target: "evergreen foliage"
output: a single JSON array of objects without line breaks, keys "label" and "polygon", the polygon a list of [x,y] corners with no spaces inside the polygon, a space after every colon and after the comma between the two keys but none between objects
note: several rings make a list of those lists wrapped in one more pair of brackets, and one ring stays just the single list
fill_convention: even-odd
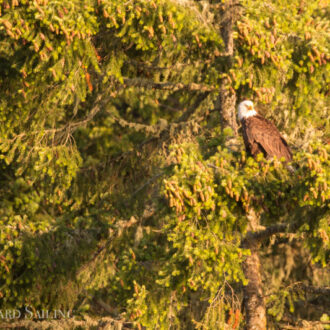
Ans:
[{"label": "evergreen foliage", "polygon": [[[329,69],[329,7],[326,1],[280,1],[104,0],[11,0],[0,1],[0,308],[66,309],[74,311],[80,318],[110,316],[130,327],[153,329],[181,328],[232,329],[243,327],[246,321],[241,306],[243,297],[242,288],[248,283],[241,264],[251,252],[243,243],[251,239],[259,244],[269,328],[275,328],[288,321],[293,326],[326,323],[329,316],[325,307],[329,300],[329,188],[330,184]],[[223,84],[238,100],[253,99],[261,113],[276,124],[294,150],[293,172],[280,160],[253,159],[246,155],[242,141],[230,128],[220,129],[221,113],[217,106],[220,88]],[[228,54],[221,29],[229,14],[233,20],[234,54]],[[251,217],[257,218],[261,226],[251,229]],[[302,305],[315,306],[308,315]]]}]

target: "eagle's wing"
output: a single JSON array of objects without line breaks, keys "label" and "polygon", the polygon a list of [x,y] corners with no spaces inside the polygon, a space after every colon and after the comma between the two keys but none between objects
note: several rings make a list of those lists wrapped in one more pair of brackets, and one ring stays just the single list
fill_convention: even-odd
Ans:
[{"label": "eagle's wing", "polygon": [[[246,123],[246,127],[245,132],[247,140],[250,145],[252,151],[253,148],[257,150],[258,149],[266,154],[267,157],[273,157],[275,156],[279,159],[283,157],[288,161],[292,161],[292,154],[288,145],[284,138],[281,135],[275,125],[270,122],[264,118],[258,115],[251,118]],[[253,144],[258,144],[258,147],[256,146],[253,147]]]}]

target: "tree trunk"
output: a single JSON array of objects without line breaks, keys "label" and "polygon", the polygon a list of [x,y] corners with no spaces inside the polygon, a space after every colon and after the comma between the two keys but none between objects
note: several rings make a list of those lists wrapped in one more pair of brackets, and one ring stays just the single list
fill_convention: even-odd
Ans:
[{"label": "tree trunk", "polygon": [[[266,311],[262,287],[260,268],[260,261],[257,251],[258,243],[247,238],[242,243],[242,247],[250,249],[251,253],[247,258],[243,264],[243,269],[245,276],[248,281],[248,285],[244,287],[244,305],[246,317],[246,327],[248,330],[253,329],[257,330],[266,329]],[[221,16],[221,27],[220,31],[225,45],[225,51],[228,58],[228,73],[232,64],[234,51],[233,28],[234,21],[239,17],[239,1],[235,0],[227,0],[222,7]],[[221,115],[221,124],[222,128],[231,127],[235,135],[237,135],[238,127],[236,119],[236,93],[226,87],[230,84],[226,78],[221,81],[220,92],[216,107],[218,107]],[[258,219],[255,214],[251,214],[249,221],[249,226],[251,230],[258,228]]]},{"label": "tree trunk", "polygon": [[[217,105],[221,114],[221,125],[223,129],[227,127],[231,127],[235,135],[237,135],[238,127],[236,119],[236,95],[233,91],[228,89],[229,82],[227,78],[224,78],[220,86],[220,92],[219,97],[217,101]],[[221,27],[220,32],[225,45],[225,52],[228,57],[228,72],[232,64],[232,57],[234,53],[233,28],[234,21],[238,16],[238,0],[228,0],[224,5],[221,14],[222,17],[221,22]]]},{"label": "tree trunk", "polygon": [[236,135],[238,134],[238,127],[236,119],[236,95],[226,88],[227,84],[227,79],[224,79],[220,87],[220,93],[218,103],[219,101],[219,107],[221,115],[221,125],[222,129],[229,127],[233,130],[235,136]]},{"label": "tree trunk", "polygon": [[258,249],[260,245],[260,240],[254,238],[253,233],[259,228],[259,216],[251,209],[247,216],[249,222],[248,227],[249,230],[242,242],[242,247],[251,251],[251,255],[247,257],[243,264],[243,270],[245,277],[248,281],[248,283],[243,289],[243,307],[245,312],[246,328],[248,330],[257,330],[266,329],[266,311],[262,286],[261,271],[260,258],[259,260]]},{"label": "tree trunk", "polygon": [[246,329],[251,330],[257,330],[266,329],[266,311],[262,286],[260,267],[260,261],[259,256],[257,250],[258,245],[254,245],[249,242],[245,242],[243,245],[244,248],[249,248],[251,252],[251,255],[247,257],[243,264],[243,271],[248,283],[243,290],[244,298],[243,303],[243,307],[245,311]]}]

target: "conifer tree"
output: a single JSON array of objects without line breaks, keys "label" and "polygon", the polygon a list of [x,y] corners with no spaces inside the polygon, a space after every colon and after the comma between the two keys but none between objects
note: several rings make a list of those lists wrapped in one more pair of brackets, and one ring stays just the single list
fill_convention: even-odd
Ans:
[{"label": "conifer tree", "polygon": [[[330,291],[327,276],[329,257],[329,50],[328,3],[322,0],[301,1],[219,0],[200,1],[184,0],[61,0],[0,0],[0,309],[60,309],[74,311],[75,319],[107,316],[110,323],[139,328],[256,329],[279,328],[285,325],[315,329],[330,323],[326,308]],[[253,100],[262,114],[274,122],[289,142],[294,154],[294,174],[279,160],[253,159],[245,153],[236,118],[236,103],[247,98]]]}]

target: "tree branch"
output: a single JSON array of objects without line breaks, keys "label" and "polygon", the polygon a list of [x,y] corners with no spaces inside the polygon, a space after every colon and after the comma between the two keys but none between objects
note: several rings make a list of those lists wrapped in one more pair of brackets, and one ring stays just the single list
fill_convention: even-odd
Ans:
[{"label": "tree branch", "polygon": [[136,87],[152,89],[157,89],[173,91],[182,90],[193,91],[208,92],[217,91],[217,89],[213,87],[201,84],[193,83],[188,84],[168,82],[156,82],[149,80],[141,78],[124,78],[124,84],[127,86],[132,87]]},{"label": "tree branch", "polygon": [[196,100],[181,116],[177,121],[178,122],[183,122],[187,120],[196,110],[199,106],[206,98],[209,94],[208,92],[203,92],[198,96]]},{"label": "tree branch", "polygon": [[307,293],[315,294],[326,295],[330,296],[330,287],[320,287],[304,285],[305,284],[301,283],[297,286],[299,287],[305,291]]},{"label": "tree branch", "polygon": [[248,242],[252,242],[255,244],[259,243],[264,240],[275,234],[282,233],[292,232],[296,230],[298,226],[298,224],[296,223],[283,223],[279,224],[275,224],[268,227],[266,229],[254,232],[249,231],[246,235],[242,243],[243,244],[247,244]]}]

